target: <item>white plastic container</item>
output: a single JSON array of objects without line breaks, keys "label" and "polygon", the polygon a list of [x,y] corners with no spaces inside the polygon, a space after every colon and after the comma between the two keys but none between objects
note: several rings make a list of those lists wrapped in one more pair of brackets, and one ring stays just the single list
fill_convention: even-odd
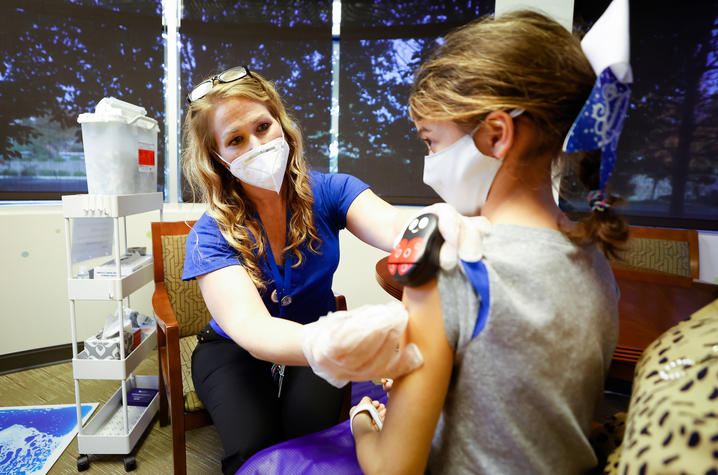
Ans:
[{"label": "white plastic container", "polygon": [[157,137],[159,128],[156,120],[146,116],[146,109],[111,97],[105,97],[98,103],[94,113],[84,113],[79,115],[78,120],[82,127],[82,133],[88,189],[88,194],[100,194],[115,195],[157,192]]}]

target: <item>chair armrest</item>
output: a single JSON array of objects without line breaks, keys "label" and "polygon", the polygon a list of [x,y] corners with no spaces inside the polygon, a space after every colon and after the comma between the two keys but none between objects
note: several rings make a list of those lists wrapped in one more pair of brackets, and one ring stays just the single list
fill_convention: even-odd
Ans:
[{"label": "chair armrest", "polygon": [[164,283],[155,282],[155,290],[152,297],[152,303],[155,314],[157,318],[157,322],[164,334],[168,334],[168,329],[175,329],[170,331],[170,333],[179,332],[179,326],[175,315],[170,303],[169,297]]},{"label": "chair armrest", "polygon": [[336,302],[337,311],[346,311],[347,309],[346,299],[344,295],[338,295],[334,297]]},{"label": "chair armrest", "polygon": [[179,344],[180,330],[175,314],[171,306],[169,298],[164,282],[155,282],[155,290],[152,297],[152,305],[157,318],[158,332],[158,338],[157,342],[160,383],[160,388],[168,394],[172,421],[176,421],[181,418],[184,410],[182,388],[181,361]]}]

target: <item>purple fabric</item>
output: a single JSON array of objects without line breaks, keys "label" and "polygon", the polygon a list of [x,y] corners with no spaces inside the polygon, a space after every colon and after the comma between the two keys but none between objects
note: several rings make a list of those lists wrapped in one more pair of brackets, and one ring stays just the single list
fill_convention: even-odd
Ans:
[{"label": "purple fabric", "polygon": [[352,393],[351,402],[352,406],[357,405],[363,396],[368,396],[373,400],[377,400],[381,401],[382,399],[386,398],[387,394],[383,389],[381,385],[376,385],[370,381],[366,381],[362,382],[352,382]]},{"label": "purple fabric", "polygon": [[306,475],[363,474],[356,458],[354,441],[347,420],[337,425],[319,432],[310,434],[277,444],[260,451],[250,458],[235,474],[239,475],[289,474]]},{"label": "purple fabric", "polygon": [[[340,474],[345,475],[362,474],[356,455],[354,440],[350,430],[349,421],[347,420],[339,424],[327,429],[283,442],[267,448],[255,454],[237,471],[236,475],[284,474],[291,475],[329,475]],[[356,405],[364,395],[386,403],[386,395],[381,386],[374,385],[371,381],[357,383],[352,383],[352,405]]]}]

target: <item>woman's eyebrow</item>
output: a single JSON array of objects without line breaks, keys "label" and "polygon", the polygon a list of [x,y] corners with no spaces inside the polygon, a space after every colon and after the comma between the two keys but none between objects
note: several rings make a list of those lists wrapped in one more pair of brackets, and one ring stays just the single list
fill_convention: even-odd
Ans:
[{"label": "woman's eyebrow", "polygon": [[240,129],[245,125],[249,124],[253,126],[257,125],[259,123],[271,120],[266,114],[263,113],[251,118],[246,122],[238,126],[235,126],[226,132],[222,134],[222,139],[225,140],[229,136],[234,135],[241,132]]},{"label": "woman's eyebrow", "polygon": [[227,139],[230,136],[239,133],[239,128],[237,127],[233,127],[233,128],[226,132],[222,134],[222,139],[223,141]]}]

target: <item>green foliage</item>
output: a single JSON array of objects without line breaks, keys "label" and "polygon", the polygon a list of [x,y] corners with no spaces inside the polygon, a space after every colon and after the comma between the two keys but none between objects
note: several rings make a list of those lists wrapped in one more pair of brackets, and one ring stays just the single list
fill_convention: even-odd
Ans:
[{"label": "green foliage", "polygon": [[72,151],[78,145],[77,127],[66,127],[51,119],[50,114],[39,117],[33,117],[15,120],[16,122],[30,128],[34,131],[33,135],[21,145],[14,141],[10,149],[19,152],[20,156],[13,159],[28,161],[28,160],[61,163],[67,160],[61,154]]}]

